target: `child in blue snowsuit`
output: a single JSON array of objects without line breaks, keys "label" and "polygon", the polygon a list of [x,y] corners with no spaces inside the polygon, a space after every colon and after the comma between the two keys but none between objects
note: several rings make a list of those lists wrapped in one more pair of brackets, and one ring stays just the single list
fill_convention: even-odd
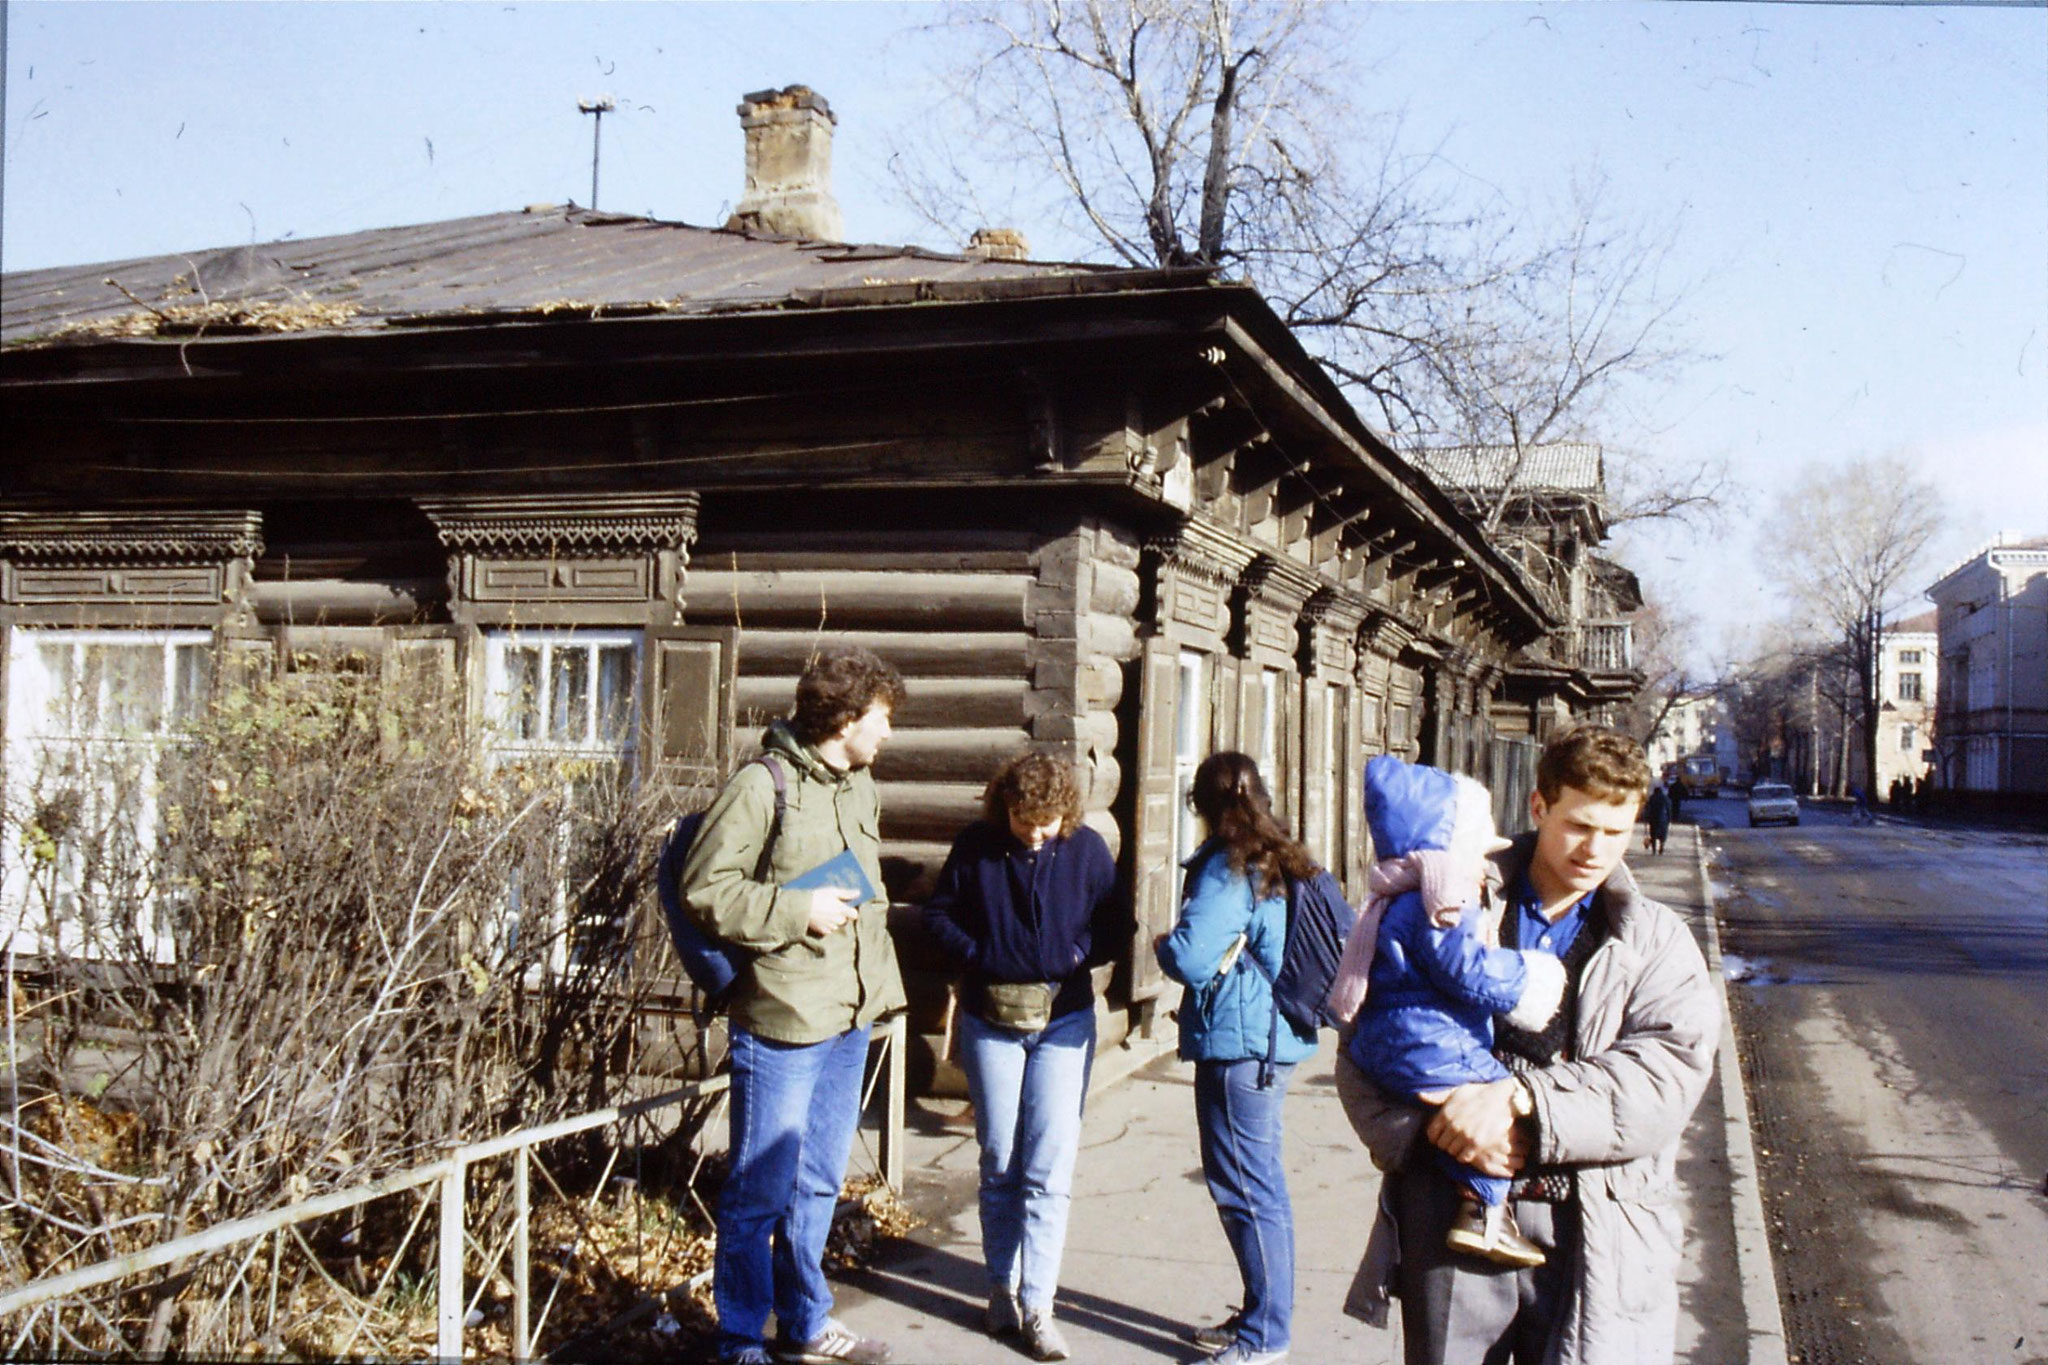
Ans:
[{"label": "child in blue snowsuit", "polygon": [[[1474,780],[1382,755],[1368,763],[1365,780],[1367,814],[1379,863],[1374,886],[1393,890],[1416,884],[1385,900],[1375,931],[1366,926],[1371,906],[1354,933],[1373,933],[1364,999],[1348,1049],[1351,1058],[1381,1089],[1433,1104],[1459,1084],[1500,1080],[1510,1073],[1493,1054],[1493,1016],[1502,1014],[1518,1027],[1540,1030],[1560,1006],[1565,986],[1565,971],[1555,955],[1490,946],[1498,928],[1487,889],[1488,854],[1506,845],[1494,832],[1489,794]],[[1516,1266],[1542,1264],[1542,1252],[1523,1238],[1506,1203],[1511,1180],[1484,1174],[1432,1146],[1431,1155],[1464,1190],[1467,1200],[1448,1237],[1450,1247]]]}]

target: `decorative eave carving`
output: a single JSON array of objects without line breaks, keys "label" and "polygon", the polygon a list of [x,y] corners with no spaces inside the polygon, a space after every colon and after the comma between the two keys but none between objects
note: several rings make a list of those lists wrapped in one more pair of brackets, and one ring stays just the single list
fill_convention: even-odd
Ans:
[{"label": "decorative eave carving", "polygon": [[686,491],[607,494],[532,494],[419,499],[419,506],[434,524],[441,543],[449,550],[488,557],[575,557],[632,555],[669,551],[685,556],[697,537],[698,492]]},{"label": "decorative eave carving", "polygon": [[252,509],[163,511],[25,510],[0,511],[0,607],[11,613],[56,611],[74,615],[80,608],[111,614],[100,619],[122,621],[141,613],[156,619],[176,618],[209,627],[245,611],[253,561],[263,552],[261,515]]},{"label": "decorative eave carving", "polygon": [[1240,573],[1237,585],[1254,598],[1281,606],[1291,615],[1297,615],[1305,604],[1323,585],[1315,574],[1293,563],[1265,554],[1258,554]]},{"label": "decorative eave carving", "polygon": [[19,565],[40,567],[171,566],[219,564],[238,559],[253,560],[263,553],[261,514],[253,510],[217,511],[0,511],[0,557]]},{"label": "decorative eave carving", "polygon": [[1220,586],[1235,584],[1257,556],[1257,552],[1226,532],[1197,517],[1188,517],[1169,533],[1151,538],[1146,543],[1146,549],[1180,572],[1206,580]]},{"label": "decorative eave carving", "polygon": [[1374,608],[1351,592],[1325,585],[1317,588],[1300,609],[1303,623],[1349,634],[1358,632]]},{"label": "decorative eave carving", "polygon": [[1359,641],[1362,647],[1389,659],[1398,658],[1416,643],[1421,633],[1421,628],[1399,615],[1379,607],[1369,607],[1359,630]]}]

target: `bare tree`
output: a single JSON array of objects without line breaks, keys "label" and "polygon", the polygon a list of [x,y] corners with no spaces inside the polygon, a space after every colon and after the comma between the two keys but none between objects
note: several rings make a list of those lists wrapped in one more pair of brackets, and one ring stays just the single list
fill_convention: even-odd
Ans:
[{"label": "bare tree", "polygon": [[1723,685],[1717,673],[1698,668],[1698,618],[1670,604],[1651,602],[1631,618],[1635,666],[1644,674],[1644,683],[1622,715],[1621,726],[1647,746],[1654,742],[1676,711],[1688,704],[1718,695]]},{"label": "bare tree", "polygon": [[[895,157],[900,186],[933,225],[958,235],[994,219],[984,195],[1001,195],[1009,212],[1048,213],[1072,239],[1094,242],[1128,266],[1209,267],[1246,275],[1329,368],[1397,435],[1412,440],[1528,447],[1586,437],[1623,383],[1667,374],[1684,356],[1674,340],[1680,294],[1665,276],[1670,237],[1614,221],[1597,178],[1577,187],[1553,225],[1450,172],[1435,152],[1405,153],[1399,120],[1360,114],[1346,96],[1357,77],[1346,61],[1345,8],[1300,0],[1050,0],[1044,3],[958,5],[936,29],[951,38],[949,75],[960,118],[932,127]],[[1717,489],[1713,478],[1640,500],[1659,515],[1698,509]]]},{"label": "bare tree", "polygon": [[1842,646],[1854,690],[1844,708],[1859,725],[1863,746],[1860,780],[1866,793],[1875,793],[1881,647],[1886,622],[1912,595],[1913,575],[1944,519],[1940,491],[1899,455],[1860,458],[1842,466],[1810,465],[1763,527],[1764,543],[1771,550],[1770,572],[1806,619]]}]

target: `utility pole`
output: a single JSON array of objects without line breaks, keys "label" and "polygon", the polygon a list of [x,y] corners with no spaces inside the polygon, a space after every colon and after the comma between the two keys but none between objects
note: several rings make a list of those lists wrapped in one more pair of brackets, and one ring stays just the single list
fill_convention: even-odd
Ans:
[{"label": "utility pole", "polygon": [[606,95],[593,100],[578,101],[578,112],[594,116],[592,171],[592,186],[589,206],[593,211],[597,209],[599,178],[599,157],[601,142],[601,127],[603,115],[616,109],[612,96]]}]

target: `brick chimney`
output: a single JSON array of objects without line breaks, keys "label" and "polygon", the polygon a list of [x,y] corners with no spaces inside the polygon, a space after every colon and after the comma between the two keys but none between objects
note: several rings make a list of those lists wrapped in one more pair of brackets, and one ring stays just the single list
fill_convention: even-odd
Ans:
[{"label": "brick chimney", "polygon": [[999,261],[1023,261],[1028,259],[1029,253],[1027,240],[1021,231],[1008,228],[980,228],[973,233],[965,252],[970,258]]},{"label": "brick chimney", "polygon": [[830,188],[832,130],[836,120],[826,100],[807,87],[796,84],[782,89],[745,94],[738,108],[745,139],[745,191],[726,226],[727,230],[745,230],[823,241],[843,241],[842,216]]}]

